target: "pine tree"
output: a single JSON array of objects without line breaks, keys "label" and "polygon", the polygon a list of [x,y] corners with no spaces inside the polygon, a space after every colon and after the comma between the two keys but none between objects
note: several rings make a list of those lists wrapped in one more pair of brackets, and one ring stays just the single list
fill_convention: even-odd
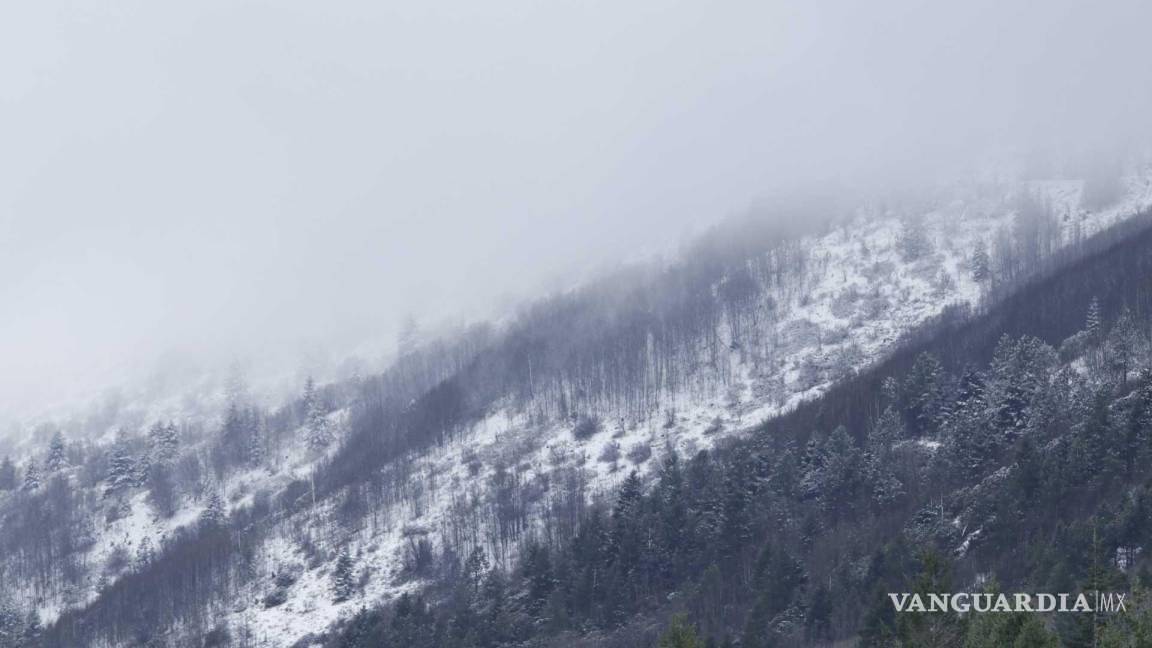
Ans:
[{"label": "pine tree", "polygon": [[523,563],[523,571],[528,584],[528,604],[529,612],[539,614],[546,605],[551,594],[557,583],[554,577],[549,550],[540,544],[534,542],[528,546]]},{"label": "pine tree", "polygon": [[988,415],[981,399],[973,398],[958,404],[956,411],[947,424],[944,445],[940,455],[952,476],[964,480],[974,478],[982,474],[1005,442],[1005,437],[988,424]]},{"label": "pine tree", "polygon": [[1103,337],[1103,326],[1101,310],[1098,298],[1093,297],[1089,305],[1086,319],[1085,332],[1087,333],[1090,343],[1095,346],[1101,344]]},{"label": "pine tree", "polygon": [[633,470],[624,481],[620,488],[620,492],[615,506],[613,512],[614,519],[620,520],[629,519],[634,512],[641,498],[642,492],[642,486],[638,474]]},{"label": "pine tree", "polygon": [[617,574],[622,576],[629,575],[640,563],[643,551],[638,525],[638,521],[642,499],[642,485],[636,472],[632,471],[620,487],[620,491],[612,513],[611,529],[604,547],[605,554],[615,569]]},{"label": "pine tree", "polygon": [[227,514],[226,507],[222,498],[218,492],[212,492],[205,508],[200,515],[200,521],[203,526],[210,528],[218,528],[223,526],[227,519]]},{"label": "pine tree", "polygon": [[134,562],[134,570],[141,571],[149,565],[154,558],[154,552],[151,540],[147,535],[141,541],[138,547],[136,556]]},{"label": "pine tree", "polygon": [[887,376],[882,382],[880,391],[886,402],[890,404],[895,403],[901,398],[901,392],[900,383],[894,376]]},{"label": "pine tree", "polygon": [[265,457],[264,434],[262,425],[258,424],[253,427],[252,433],[249,438],[249,446],[247,450],[247,460],[250,465],[255,466],[259,466],[263,464]]},{"label": "pine tree", "polygon": [[134,481],[133,485],[137,487],[143,487],[149,480],[149,476],[152,469],[151,461],[149,455],[146,453],[139,458],[134,467],[133,475]]},{"label": "pine tree", "polygon": [[1073,442],[1078,447],[1077,459],[1073,468],[1073,473],[1086,479],[1091,478],[1103,482],[1120,472],[1124,462],[1121,456],[1123,448],[1112,442],[1113,432],[1112,418],[1110,405],[1112,393],[1108,386],[1103,386],[1095,395],[1092,407]]},{"label": "pine tree", "polygon": [[42,475],[39,467],[34,459],[30,459],[28,463],[22,488],[23,492],[32,492],[40,488],[42,480]]},{"label": "pine tree", "polygon": [[9,456],[5,456],[0,463],[0,491],[7,491],[14,490],[17,485],[17,471],[15,465]]},{"label": "pine tree", "polygon": [[331,440],[331,435],[325,409],[322,400],[316,392],[314,381],[310,376],[306,381],[303,402],[305,410],[305,424],[307,437],[306,441],[311,449],[317,450],[327,446]]},{"label": "pine tree", "polygon": [[137,485],[137,475],[136,462],[126,448],[122,445],[115,450],[109,466],[109,473],[106,479],[105,492],[105,497],[122,491]]},{"label": "pine tree", "polygon": [[986,245],[982,238],[976,242],[970,261],[970,269],[973,280],[981,284],[987,282],[991,277],[991,264]]},{"label": "pine tree", "polygon": [[1004,334],[997,344],[991,364],[987,386],[987,401],[992,413],[995,430],[1002,436],[1001,442],[1010,443],[1020,434],[1033,418],[1033,408],[1050,387],[1054,368],[1057,361],[1055,351],[1042,341],[1032,337],[1025,337],[1015,340]]},{"label": "pine tree", "polygon": [[341,547],[333,574],[333,593],[335,602],[342,602],[348,600],[353,594],[355,590],[355,586],[353,578],[353,562],[351,557],[348,552],[347,547]]},{"label": "pine tree", "polygon": [[158,421],[152,427],[149,432],[149,440],[154,460],[158,462],[172,461],[178,453],[179,443],[179,435],[176,425],[171,422],[164,424]]},{"label": "pine tree", "polygon": [[871,489],[873,503],[882,510],[886,509],[891,503],[901,498],[905,493],[904,485],[893,472],[890,459],[891,453],[888,447],[877,444],[871,444],[865,454],[864,461],[864,476]]},{"label": "pine tree", "polygon": [[509,638],[509,631],[513,623],[509,608],[506,580],[500,570],[492,570],[485,581],[483,591],[483,601],[486,609],[482,609],[483,618],[481,627],[482,639],[487,645],[506,645]]},{"label": "pine tree", "polygon": [[49,455],[46,464],[47,471],[51,473],[57,472],[67,467],[68,463],[65,442],[62,434],[58,430],[53,436],[50,444]]},{"label": "pine tree", "polygon": [[902,419],[892,406],[885,408],[871,430],[869,437],[869,443],[879,448],[889,448],[905,436],[905,429]]},{"label": "pine tree", "polygon": [[489,571],[489,562],[483,547],[477,546],[472,551],[464,565],[464,575],[471,587],[474,595],[478,593],[480,584],[484,576]]},{"label": "pine tree", "polygon": [[985,387],[984,377],[974,367],[968,366],[964,370],[959,381],[954,411],[961,412],[981,409],[984,405]]},{"label": "pine tree", "polygon": [[832,507],[852,501],[864,484],[864,465],[862,453],[843,426],[838,426],[825,442],[823,452],[826,459],[824,469],[821,473],[821,490],[824,494],[825,504]]},{"label": "pine tree", "polygon": [[801,464],[801,473],[799,487],[801,497],[811,499],[823,497],[823,473],[825,466],[826,458],[822,447],[815,438],[810,438],[806,445],[805,451]]},{"label": "pine tree", "polygon": [[1105,356],[1108,368],[1122,387],[1126,386],[1128,377],[1143,341],[1140,333],[1130,310],[1125,307],[1105,339]]},{"label": "pine tree", "polygon": [[935,431],[936,427],[944,419],[943,369],[938,359],[930,353],[924,352],[917,356],[910,371],[904,381],[903,390],[907,403],[908,418],[912,434],[918,436]]}]

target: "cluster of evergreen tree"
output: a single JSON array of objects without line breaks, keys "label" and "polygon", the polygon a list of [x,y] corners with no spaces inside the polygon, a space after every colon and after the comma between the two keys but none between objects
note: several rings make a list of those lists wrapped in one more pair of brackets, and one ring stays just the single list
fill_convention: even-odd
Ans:
[{"label": "cluster of evergreen tree", "polygon": [[[140,437],[121,432],[113,446],[104,449],[86,442],[70,444],[59,431],[52,435],[45,453],[27,458],[21,472],[9,458],[0,463],[0,489],[15,494],[0,503],[0,550],[5,558],[0,578],[33,585],[19,605],[5,598],[8,620],[28,615],[27,601],[56,596],[73,606],[84,602],[83,592],[95,582],[111,608],[93,611],[104,636],[138,636],[148,624],[142,620],[158,601],[169,605],[168,617],[187,613],[194,626],[204,622],[199,611],[212,596],[227,595],[230,571],[238,564],[228,542],[234,524],[250,523],[251,517],[233,521],[209,471],[218,479],[239,468],[264,465],[270,460],[264,452],[284,438],[304,446],[307,440],[291,438],[303,422],[292,407],[269,414],[238,397],[231,400],[220,429],[210,436],[204,450],[184,452],[188,432],[170,421],[157,421]],[[145,542],[135,549],[136,556],[114,550],[105,564],[84,564],[84,551],[93,545],[96,528],[123,516],[133,495],[144,490],[154,511],[168,517],[184,504],[202,504],[200,523],[157,547]],[[199,579],[193,595],[152,579],[191,557]],[[77,636],[67,617],[43,639],[51,645],[85,645],[93,640],[91,635]],[[149,590],[167,595],[148,600],[146,605],[121,607],[133,594],[119,585],[128,577],[148,583]],[[259,517],[267,515],[266,504],[246,512]],[[0,630],[0,639],[11,634],[6,627]],[[307,390],[319,402],[318,389]],[[112,578],[117,578],[116,586],[106,586]]]},{"label": "cluster of evergreen tree", "polygon": [[41,633],[43,629],[38,612],[34,610],[22,614],[18,607],[4,597],[0,595],[0,648],[37,648],[40,644]]},{"label": "cluster of evergreen tree", "polygon": [[[811,439],[804,450],[763,437],[683,461],[669,450],[651,488],[646,493],[635,473],[625,481],[611,510],[592,509],[572,540],[557,547],[528,543],[512,575],[476,566],[447,570],[460,578],[437,608],[406,602],[394,611],[363,612],[333,646],[389,645],[424,638],[418,645],[459,646],[516,645],[544,634],[618,628],[640,615],[660,613],[675,594],[702,636],[711,642],[754,647],[820,643],[860,633],[866,645],[1048,646],[1077,644],[1081,636],[1099,642],[1119,620],[1050,628],[1042,618],[1027,614],[993,619],[935,615],[895,617],[884,591],[952,592],[953,567],[936,552],[955,552],[957,538],[934,519],[936,506],[947,519],[976,507],[998,507],[975,520],[984,534],[965,571],[990,570],[1021,583],[1053,571],[1063,577],[1041,582],[1059,592],[1136,586],[1113,564],[1117,549],[1133,555],[1152,537],[1149,456],[1152,452],[1152,373],[1145,372],[1126,393],[1112,375],[1076,382],[1057,366],[1055,349],[1028,337],[1000,339],[988,368],[951,377],[930,354],[918,354],[864,443],[852,439],[844,427]],[[1069,499],[1081,499],[1107,510],[1102,498],[1116,486],[1143,483],[1134,500],[1110,515],[1098,513],[1087,521],[1065,514]],[[893,467],[897,447],[927,438],[946,438],[937,453],[912,452],[910,471]],[[1030,537],[1038,541],[1027,560],[1004,549]],[[1099,525],[1097,543],[1078,552],[1088,523]],[[987,475],[1005,468],[1010,478],[987,484]],[[1065,534],[1054,552],[1045,539],[1051,533]],[[986,488],[977,501],[967,501],[973,486]],[[960,494],[936,502],[940,490]]]},{"label": "cluster of evergreen tree", "polygon": [[[884,592],[938,592],[973,586],[987,572],[1023,591],[1141,590],[1152,571],[1141,551],[1152,538],[1149,456],[1152,451],[1152,374],[1134,369],[1149,366],[1147,326],[1152,304],[1149,260],[1133,245],[1041,282],[988,315],[958,328],[941,322],[925,345],[913,345],[875,370],[769,425],[756,436],[684,459],[667,449],[659,472],[647,489],[635,476],[624,482],[611,508],[591,508],[570,540],[549,544],[527,541],[516,566],[505,573],[493,568],[481,582],[460,577],[466,570],[444,567],[443,595],[413,618],[410,607],[362,612],[348,631],[329,640],[332,646],[387,645],[401,641],[417,645],[482,646],[564,643],[597,633],[599,645],[657,645],[660,641],[749,646],[811,645],[858,636],[866,646],[968,645],[973,646],[1121,646],[1150,621],[1147,604],[1134,606],[1128,615],[1052,617],[1033,615],[896,615]],[[630,627],[677,610],[687,613],[692,639],[682,619],[638,641]],[[1089,281],[1126,264],[1133,275],[1094,284]],[[1107,286],[1105,297],[1092,298],[1093,287]]]},{"label": "cluster of evergreen tree", "polygon": [[[609,504],[584,508],[584,492],[572,487],[564,522],[541,534],[525,519],[514,468],[493,479],[493,535],[420,548],[413,572],[436,581],[424,599],[409,596],[393,607],[363,611],[331,645],[492,646],[554,641],[566,646],[594,636],[597,645],[736,643],[747,646],[813,644],[860,635],[873,644],[925,645],[920,637],[1046,636],[1027,618],[1002,629],[945,618],[920,627],[893,617],[875,595],[949,577],[967,583],[986,571],[1011,584],[1038,582],[1072,588],[1121,579],[1138,583],[1146,534],[1147,393],[1146,358],[1152,263],[1144,252],[1152,236],[1146,233],[1034,285],[973,322],[936,321],[890,359],[743,439],[688,457],[657,448],[659,469],[649,483],[630,477]],[[653,282],[585,294],[586,302],[554,302],[495,343],[477,330],[439,348],[406,352],[392,369],[346,390],[312,386],[292,405],[269,412],[235,397],[204,453],[175,453],[180,441],[166,423],[143,439],[125,439],[109,453],[93,452],[58,468],[54,449],[27,462],[0,529],[5,555],[22,556],[20,580],[63,578],[95,505],[76,494],[67,476],[108,495],[108,506],[145,486],[154,502],[166,501],[164,474],[175,475],[175,497],[204,497],[203,519],[125,573],[88,609],[70,611],[45,634],[45,646],[87,645],[99,639],[127,645],[165,645],[169,627],[219,629],[208,611],[237,593],[251,578],[254,549],[284,514],[339,492],[350,526],[409,489],[400,456],[449,438],[500,396],[539,393],[548,378],[556,411],[578,423],[593,398],[650,404],[650,396],[633,390],[634,367],[662,367],[659,353],[627,364],[627,351],[649,344],[653,310],[615,317],[643,288],[665,286],[672,315],[656,324],[677,344],[700,347],[693,331],[716,330],[718,294],[736,304],[750,295],[737,263],[729,240],[715,254]],[[279,459],[278,439],[319,449],[327,442],[327,411],[352,402],[353,431],[316,475],[231,514],[200,470],[210,468],[218,479],[235,470]],[[1084,626],[1040,628],[1069,642],[1082,635],[1098,639],[1144,623],[1139,616]],[[350,556],[333,575],[333,599],[355,599]],[[782,247],[778,269],[805,262]],[[519,561],[505,562],[508,544],[519,544]]]}]

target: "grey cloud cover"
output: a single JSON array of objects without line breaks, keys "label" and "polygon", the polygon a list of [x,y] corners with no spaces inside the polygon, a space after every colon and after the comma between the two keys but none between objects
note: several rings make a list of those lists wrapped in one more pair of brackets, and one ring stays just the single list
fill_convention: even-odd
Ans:
[{"label": "grey cloud cover", "polygon": [[108,367],[145,363],[168,351],[225,356],[260,349],[295,349],[303,339],[348,344],[391,333],[405,313],[431,318],[483,312],[506,294],[531,294],[547,280],[621,257],[744,207],[763,195],[797,185],[912,183],[934,177],[999,146],[1092,147],[1145,138],[1152,88],[1145,42],[1152,11],[1143,2],[648,2],[148,2],[66,3],[6,3],[0,17],[0,413],[101,380]]}]

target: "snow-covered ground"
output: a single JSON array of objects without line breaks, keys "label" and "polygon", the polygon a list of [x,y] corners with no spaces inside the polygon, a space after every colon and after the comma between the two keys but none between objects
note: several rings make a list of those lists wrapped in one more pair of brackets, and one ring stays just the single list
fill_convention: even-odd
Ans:
[{"label": "snow-covered ground", "polygon": [[[803,241],[809,263],[798,284],[778,287],[763,297],[774,305],[760,349],[752,350],[733,343],[726,323],[719,332],[731,371],[729,383],[706,391],[692,389],[665,397],[660,414],[641,421],[622,421],[602,411],[603,429],[583,440],[573,437],[571,421],[533,422],[531,403],[498,402],[486,417],[445,444],[405,459],[405,470],[419,487],[420,497],[402,498],[373,513],[373,523],[346,530],[337,521],[340,495],[281,520],[257,550],[256,576],[217,610],[230,626],[257,646],[282,647],[325,628],[361,608],[420,588],[421,581],[405,571],[405,551],[411,537],[427,537],[441,551],[457,517],[470,511],[484,527],[489,519],[482,510],[491,503],[490,485],[499,470],[547,492],[561,472],[580,475],[585,499],[607,496],[633,469],[645,477],[656,467],[668,446],[687,456],[822,394],[837,380],[884,357],[902,337],[955,304],[977,305],[987,289],[973,279],[969,261],[979,240],[993,253],[998,232],[1011,232],[1020,185],[1005,185],[994,191],[963,193],[916,213],[894,213],[869,205],[855,220]],[[1152,206],[1152,170],[1146,168],[1128,178],[1125,198],[1105,210],[1082,210],[1080,181],[1028,182],[1023,187],[1049,206],[1059,226],[1058,244],[1067,245]],[[97,574],[119,548],[135,559],[143,543],[159,550],[170,533],[199,519],[204,502],[187,502],[172,518],[157,517],[143,492],[130,496],[125,514],[111,523],[99,522],[83,561]],[[306,480],[321,458],[300,447],[281,459],[278,470],[252,469],[216,485],[231,510],[251,505],[258,491],[277,492],[294,480]],[[364,586],[351,600],[332,602],[332,572],[338,547],[347,547]],[[117,575],[105,574],[78,597],[42,596],[35,601],[45,622],[56,618],[66,604],[84,604],[98,595],[98,585]],[[922,219],[931,251],[907,261],[899,237],[909,219]],[[495,564],[510,564],[516,546],[493,547],[489,528],[477,534]],[[180,403],[169,399],[146,408],[141,423],[177,413]],[[544,497],[529,502],[527,536],[539,530]],[[265,597],[278,587],[285,595],[282,603],[265,606]],[[330,415],[337,429],[346,411]]]},{"label": "snow-covered ground", "polygon": [[[664,405],[673,417],[658,416],[646,421],[617,425],[605,411],[602,431],[585,439],[574,438],[569,420],[534,426],[525,413],[533,408],[506,403],[444,446],[412,458],[411,478],[434,484],[419,506],[397,505],[382,513],[390,524],[375,533],[364,531],[350,536],[357,567],[373,575],[363,593],[344,603],[331,603],[330,562],[308,573],[294,587],[291,602],[274,609],[247,608],[233,613],[233,622],[251,626],[258,646],[285,645],[367,604],[388,600],[420,586],[402,573],[405,538],[415,528],[444,536],[462,494],[473,494],[473,504],[486,502],[485,487],[499,466],[516,473],[521,483],[542,482],[561,469],[582,471],[588,499],[609,495],[633,469],[644,476],[657,467],[666,447],[687,455],[708,447],[724,436],[741,433],[803,401],[817,397],[847,371],[863,368],[889,352],[901,337],[955,304],[978,304],[984,289],[972,277],[969,260],[978,238],[991,250],[996,232],[1013,227],[1013,189],[991,199],[952,201],[922,214],[933,252],[922,259],[903,261],[898,243],[904,215],[863,214],[854,222],[804,242],[813,262],[800,291],[792,287],[771,296],[784,314],[775,320],[772,363],[752,362],[741,348],[727,348],[737,377],[734,384],[703,397],[696,392],[673,395]],[[1037,199],[1047,202],[1060,225],[1060,246],[1098,232],[1152,205],[1152,172],[1129,177],[1127,197],[1109,208],[1092,212],[1080,209],[1080,181],[1031,182],[1027,186]],[[270,544],[268,565],[303,560],[292,545],[279,537]],[[329,514],[310,512],[307,523],[318,537],[330,526]],[[816,335],[796,336],[797,331],[814,331]],[[511,552],[497,557],[510,561]]]}]

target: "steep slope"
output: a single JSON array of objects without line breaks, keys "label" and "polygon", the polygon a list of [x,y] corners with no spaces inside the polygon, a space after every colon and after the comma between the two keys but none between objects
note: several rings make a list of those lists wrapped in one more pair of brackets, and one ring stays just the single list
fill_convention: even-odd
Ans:
[{"label": "steep slope", "polygon": [[[649,489],[627,479],[609,508],[591,511],[568,542],[529,541],[524,557],[509,572],[485,571],[482,588],[458,575],[433,607],[407,597],[389,608],[360,614],[324,645],[350,647],[400,642],[414,646],[491,645],[652,646],[678,612],[686,614],[692,633],[721,645],[738,640],[742,646],[815,645],[854,640],[865,646],[1131,645],[1152,623],[1152,602],[1142,595],[1152,565],[1144,553],[1152,537],[1152,470],[1152,215],[1143,214],[1125,236],[1096,239],[1089,257],[1023,287],[977,318],[942,321],[874,367],[738,439],[688,458],[669,451]],[[1076,592],[1098,590],[1132,593],[1128,610],[1118,614],[896,615],[885,592]]]},{"label": "steep slope", "polygon": [[[179,641],[218,626],[256,645],[286,646],[371,604],[424,588],[437,573],[482,554],[487,564],[510,569],[526,541],[560,547],[581,527],[587,502],[612,495],[631,471],[649,475],[671,449],[687,457],[724,439],[742,436],[766,419],[795,410],[896,350],[904,338],[950,309],[979,306],[1049,267],[1083,241],[1152,204],[1148,173],[1131,176],[1124,199],[1104,209],[1081,210],[1080,182],[1042,182],[965,193],[929,209],[897,214],[869,209],[819,235],[748,244],[745,230],[722,231],[685,252],[689,262],[644,269],[538,304],[497,335],[477,333],[448,350],[413,354],[384,376],[334,387],[283,408],[186,435],[180,459],[170,461],[179,494],[171,515],[161,514],[147,474],[110,495],[99,443],[52,485],[7,498],[13,516],[55,494],[72,502],[63,518],[38,523],[54,528],[84,526],[88,532],[48,545],[65,553],[75,574],[64,576],[50,555],[30,560],[27,538],[13,541],[2,573],[16,606],[52,621],[66,608],[52,640],[97,645]],[[340,553],[347,552],[357,581],[350,596],[336,603],[332,594]],[[160,578],[183,570],[204,575],[192,594],[170,595]],[[138,466],[156,461],[154,447],[132,435],[115,443]],[[12,535],[33,533],[34,523],[6,525]],[[337,443],[307,443],[321,429]],[[203,515],[217,505],[230,521]],[[84,509],[109,513],[96,521],[85,516]]]}]

